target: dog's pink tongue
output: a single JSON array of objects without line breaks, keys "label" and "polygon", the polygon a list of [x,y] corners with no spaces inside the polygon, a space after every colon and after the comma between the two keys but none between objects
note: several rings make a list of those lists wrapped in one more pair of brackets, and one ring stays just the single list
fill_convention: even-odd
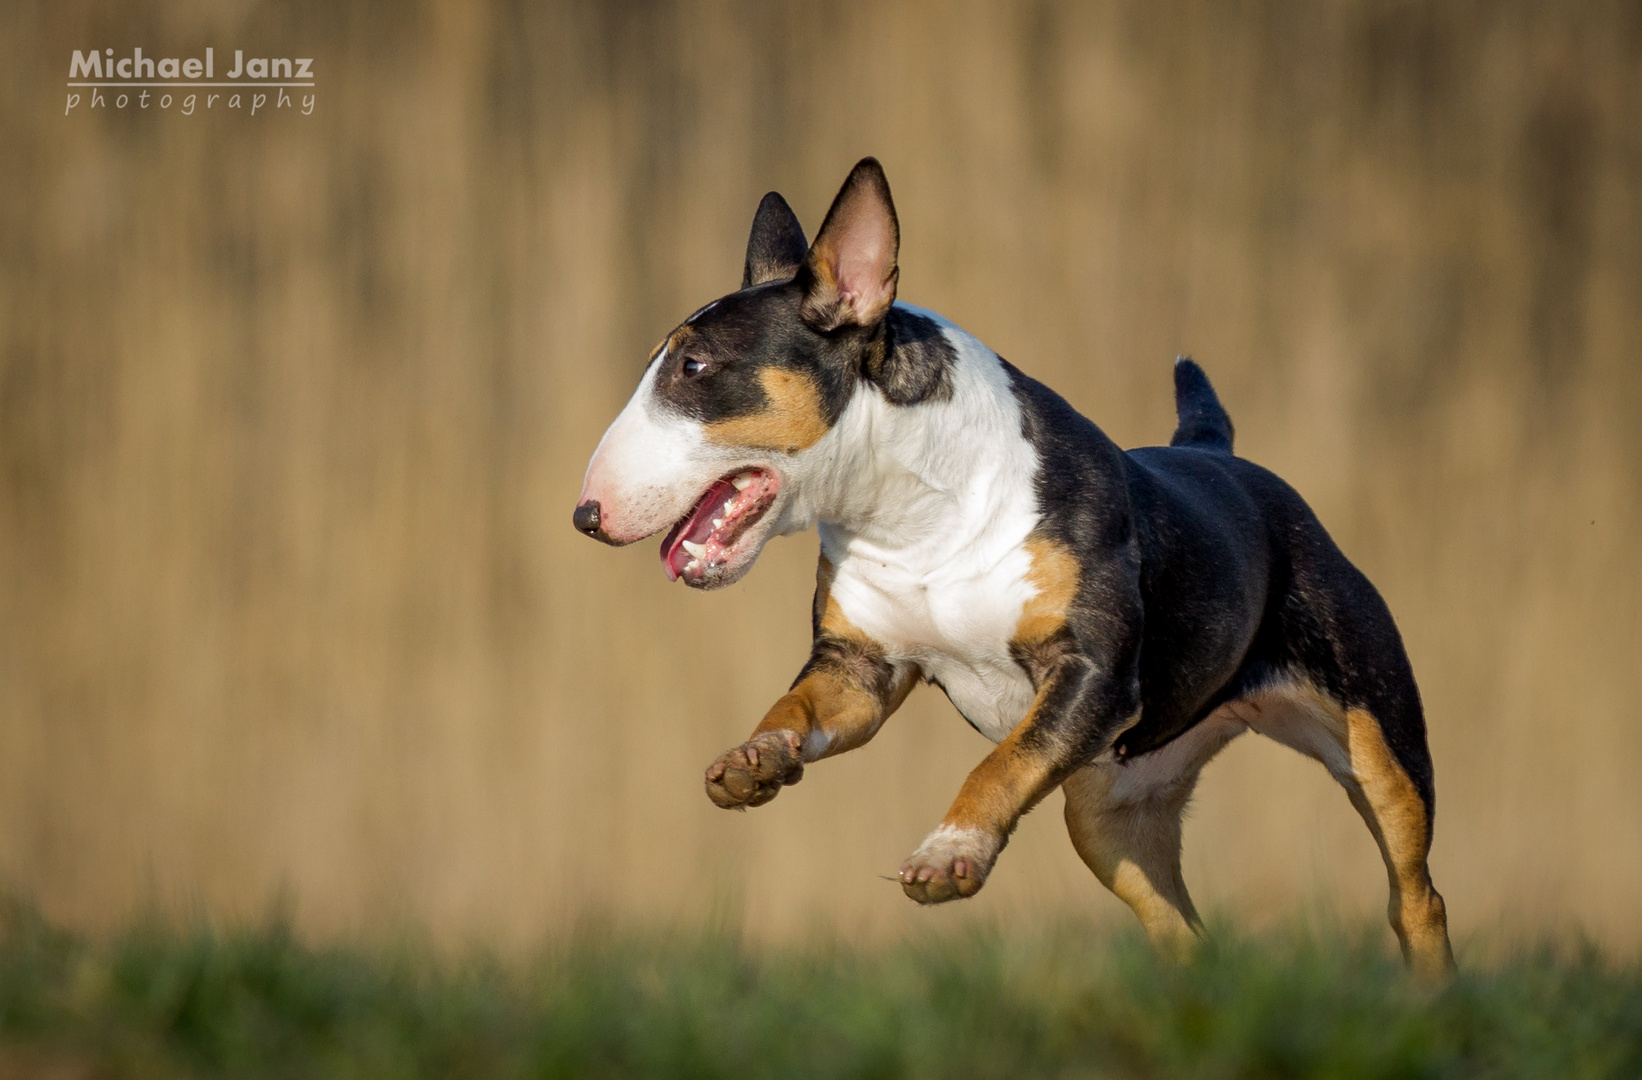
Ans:
[{"label": "dog's pink tongue", "polygon": [[670,580],[677,580],[692,557],[683,547],[685,541],[704,545],[713,530],[712,520],[727,500],[734,498],[737,492],[730,480],[721,480],[712,486],[698,503],[689,516],[677,524],[667,535],[661,545],[660,556]]}]

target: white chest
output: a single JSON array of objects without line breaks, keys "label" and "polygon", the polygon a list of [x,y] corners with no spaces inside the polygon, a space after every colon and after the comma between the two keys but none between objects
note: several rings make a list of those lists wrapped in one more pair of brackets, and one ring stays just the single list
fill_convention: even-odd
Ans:
[{"label": "white chest", "polygon": [[927,678],[939,683],[965,718],[995,743],[1005,737],[1025,715],[1035,695],[1028,677],[1009,651],[1024,605],[1035,592],[1027,579],[1031,558],[1018,545],[996,560],[952,559],[926,566],[863,553],[849,553],[837,562],[831,594],[850,623],[882,645],[893,661],[916,663]]},{"label": "white chest", "polygon": [[850,623],[882,645],[894,661],[916,664],[926,677],[941,684],[956,707],[979,731],[998,742],[1025,716],[1035,695],[1028,676],[1009,653],[1024,605],[1035,594],[1025,542],[1040,519],[1035,496],[1037,453],[1023,436],[1022,417],[1007,373],[995,354],[966,333],[922,309],[908,309],[940,324],[955,356],[947,399],[908,407],[889,405],[873,392],[859,392],[831,434],[833,450],[816,480],[830,491],[826,513],[818,513],[823,553],[835,570],[830,594]]}]

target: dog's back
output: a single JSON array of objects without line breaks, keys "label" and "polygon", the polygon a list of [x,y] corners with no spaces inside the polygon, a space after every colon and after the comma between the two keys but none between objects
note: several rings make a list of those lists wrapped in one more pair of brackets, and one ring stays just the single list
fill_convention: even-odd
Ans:
[{"label": "dog's back", "polygon": [[[1143,552],[1142,595],[1149,611],[1161,617],[1148,619],[1141,665],[1143,720],[1117,741],[1121,754],[1141,754],[1172,739],[1230,701],[1285,684],[1306,683],[1348,708],[1367,708],[1381,721],[1390,748],[1431,812],[1433,796],[1423,710],[1402,642],[1388,608],[1367,578],[1344,556],[1300,494],[1273,472],[1232,454],[1234,426],[1201,366],[1183,357],[1174,366],[1178,425],[1168,447],[1139,448],[1126,453],[1131,504]],[[1215,642],[1238,653],[1234,673],[1224,676],[1225,654],[1215,655]]]}]

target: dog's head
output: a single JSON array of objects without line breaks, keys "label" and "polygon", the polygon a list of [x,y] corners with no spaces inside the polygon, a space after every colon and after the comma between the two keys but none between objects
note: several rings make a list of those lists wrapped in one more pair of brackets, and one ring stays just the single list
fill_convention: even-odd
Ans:
[{"label": "dog's head", "polygon": [[816,451],[885,350],[884,323],[897,293],[898,226],[886,179],[877,161],[868,157],[854,168],[834,201],[813,244],[807,244],[800,223],[780,194],[768,193],[758,208],[750,235],[741,288],[698,310],[657,345],[634,395],[601,440],[588,469],[573,522],[580,531],[611,544],[626,545],[667,529],[660,553],[669,577],[701,589],[731,584],[749,569],[813,468]]}]

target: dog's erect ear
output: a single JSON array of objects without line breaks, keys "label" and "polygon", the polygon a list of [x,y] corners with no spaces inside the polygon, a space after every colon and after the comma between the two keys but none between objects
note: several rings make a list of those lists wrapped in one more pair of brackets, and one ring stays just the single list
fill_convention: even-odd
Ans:
[{"label": "dog's erect ear", "polygon": [[760,202],[749,236],[742,285],[743,289],[771,281],[791,279],[796,273],[807,255],[808,245],[799,220],[781,195],[773,191],[766,194]]},{"label": "dog's erect ear", "polygon": [[895,298],[898,275],[898,224],[886,178],[878,161],[870,156],[857,164],[845,181],[805,259],[799,280],[807,289],[800,313],[814,328],[826,332],[848,325],[873,326],[886,315]]}]

